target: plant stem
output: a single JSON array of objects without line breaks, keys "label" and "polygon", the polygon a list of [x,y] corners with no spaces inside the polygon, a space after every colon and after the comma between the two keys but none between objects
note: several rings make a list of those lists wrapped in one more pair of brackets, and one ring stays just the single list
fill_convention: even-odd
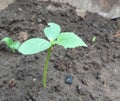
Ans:
[{"label": "plant stem", "polygon": [[44,68],[43,81],[43,85],[45,89],[46,87],[46,83],[47,73],[49,61],[51,53],[52,47],[52,46],[48,49],[47,54],[47,56],[45,62]]}]

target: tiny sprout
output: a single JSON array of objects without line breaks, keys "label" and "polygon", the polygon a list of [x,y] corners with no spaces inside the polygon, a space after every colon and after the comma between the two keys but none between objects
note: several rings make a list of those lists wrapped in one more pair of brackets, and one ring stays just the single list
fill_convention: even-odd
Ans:
[{"label": "tiny sprout", "polygon": [[95,36],[92,38],[92,42],[95,42],[96,41],[96,37]]},{"label": "tiny sprout", "polygon": [[17,51],[20,45],[20,42],[18,41],[13,41],[12,38],[8,37],[6,37],[1,40],[1,41],[5,42],[6,46],[12,50],[14,53],[16,49]]},{"label": "tiny sprout", "polygon": [[48,66],[49,61],[51,53],[51,50],[52,52],[54,46],[56,45],[60,45],[64,47],[65,49],[68,48],[74,48],[80,46],[82,46],[87,47],[87,46],[82,39],[75,34],[76,33],[70,32],[61,32],[61,28],[58,24],[54,23],[48,23],[48,25],[44,30],[44,32],[45,36],[49,39],[47,40],[40,38],[32,38],[24,42],[19,48],[19,52],[25,55],[30,55],[38,53],[42,51],[47,50],[47,54],[44,66],[43,81],[43,85],[45,89],[46,87],[46,81]]}]

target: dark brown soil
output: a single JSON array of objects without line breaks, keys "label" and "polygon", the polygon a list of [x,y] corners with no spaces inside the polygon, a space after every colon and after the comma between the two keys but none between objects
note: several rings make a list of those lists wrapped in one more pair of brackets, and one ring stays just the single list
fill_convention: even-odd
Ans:
[{"label": "dark brown soil", "polygon": [[[42,52],[38,54],[29,56],[24,56],[18,53],[13,53],[2,44],[0,47],[0,101],[120,101],[120,36],[118,32],[118,28],[115,20],[109,20],[95,14],[88,13],[84,19],[80,18],[75,12],[75,8],[67,4],[62,4],[50,2],[39,2],[35,0],[18,0],[12,4],[6,9],[0,12],[0,40],[4,37],[9,36],[13,38],[13,39],[18,41],[19,33],[23,31],[28,33],[29,38],[34,37],[44,37],[43,31],[42,31],[48,22],[55,22],[61,25],[63,31],[70,31],[74,32],[81,37],[87,43],[89,47],[87,48],[80,47],[75,49],[69,49],[65,50],[63,47],[57,46],[53,50],[49,65],[49,68],[47,76],[47,87],[45,90],[42,85],[42,78],[44,62],[46,56],[46,52]],[[66,84],[65,79],[68,74],[70,74],[74,77],[73,84]],[[96,41],[94,42],[91,41],[93,36],[96,36]]]}]

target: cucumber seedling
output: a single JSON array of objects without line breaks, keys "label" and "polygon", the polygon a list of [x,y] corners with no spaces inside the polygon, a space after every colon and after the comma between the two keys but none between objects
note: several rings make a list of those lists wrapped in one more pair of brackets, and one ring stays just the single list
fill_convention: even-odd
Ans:
[{"label": "cucumber seedling", "polygon": [[46,37],[47,37],[49,41],[46,40],[41,38],[32,38],[28,40],[21,44],[21,46],[19,48],[19,52],[25,55],[30,55],[38,53],[42,51],[47,50],[47,54],[44,66],[43,81],[43,85],[45,89],[46,86],[46,79],[48,67],[48,65],[51,53],[52,50],[55,45],[60,45],[64,47],[65,49],[68,48],[74,48],[80,46],[82,46],[87,47],[87,46],[82,39],[75,34],[76,33],[70,32],[61,32],[61,28],[58,24],[54,23],[48,23],[48,26],[44,29],[44,33]]},{"label": "cucumber seedling", "polygon": [[6,46],[12,50],[14,53],[16,49],[17,51],[20,45],[20,42],[18,41],[13,41],[13,39],[9,37],[6,37],[4,38],[0,41],[5,42]]}]

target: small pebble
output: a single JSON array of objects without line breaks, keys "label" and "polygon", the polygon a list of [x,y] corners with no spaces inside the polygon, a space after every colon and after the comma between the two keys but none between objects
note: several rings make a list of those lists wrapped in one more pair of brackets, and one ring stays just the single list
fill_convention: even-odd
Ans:
[{"label": "small pebble", "polygon": [[28,38],[28,33],[26,32],[21,31],[19,34],[18,39],[20,42],[26,41]]},{"label": "small pebble", "polygon": [[76,86],[78,94],[83,95],[81,96],[87,95],[88,92],[86,91],[88,90],[81,88],[78,84],[77,87]]},{"label": "small pebble", "polygon": [[83,78],[82,82],[84,85],[89,86],[89,84],[88,80],[84,79]]},{"label": "small pebble", "polygon": [[9,87],[14,87],[16,84],[14,79],[11,79],[9,82]]},{"label": "small pebble", "polygon": [[36,79],[34,77],[33,82],[36,82]]},{"label": "small pebble", "polygon": [[67,75],[65,81],[66,84],[72,84],[73,82],[73,76],[71,75]]},{"label": "small pebble", "polygon": [[90,66],[87,65],[83,66],[83,69],[87,71],[88,69],[89,71],[89,67]]},{"label": "small pebble", "polygon": [[22,11],[22,8],[18,8],[19,11]]}]

